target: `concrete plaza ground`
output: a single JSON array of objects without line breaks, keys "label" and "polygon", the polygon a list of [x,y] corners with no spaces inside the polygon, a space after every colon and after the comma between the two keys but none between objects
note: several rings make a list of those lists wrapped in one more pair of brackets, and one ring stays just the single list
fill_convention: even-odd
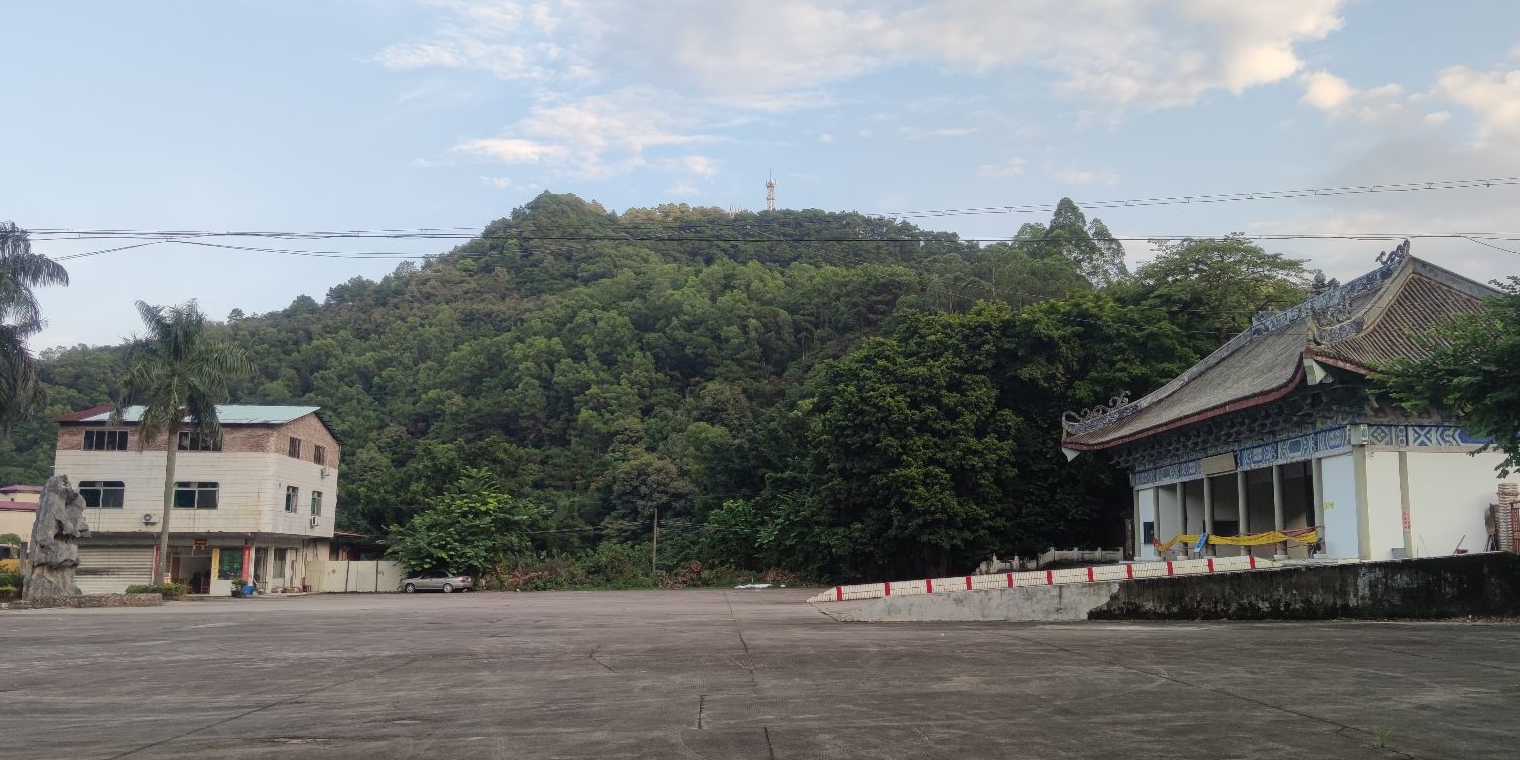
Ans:
[{"label": "concrete plaza ground", "polygon": [[842,624],[802,601],[810,591],[789,590],[318,596],[178,603],[150,609],[0,611],[0,756],[20,758],[521,758],[1228,758],[1512,758],[1520,756],[1520,625],[1503,623]]}]

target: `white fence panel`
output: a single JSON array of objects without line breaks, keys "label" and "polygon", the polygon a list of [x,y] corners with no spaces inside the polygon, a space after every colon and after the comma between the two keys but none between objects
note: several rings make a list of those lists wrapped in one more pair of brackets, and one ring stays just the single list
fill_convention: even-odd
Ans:
[{"label": "white fence panel", "polygon": [[313,591],[325,593],[359,593],[392,592],[399,590],[400,582],[406,573],[401,563],[390,561],[313,561],[308,564],[308,577],[315,580],[311,583]]}]

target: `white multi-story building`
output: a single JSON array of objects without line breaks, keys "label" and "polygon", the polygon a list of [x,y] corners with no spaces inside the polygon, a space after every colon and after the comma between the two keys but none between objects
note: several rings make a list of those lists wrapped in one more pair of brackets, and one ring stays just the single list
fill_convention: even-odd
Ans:
[{"label": "white multi-story building", "polygon": [[[308,562],[328,559],[338,487],[339,443],[312,406],[218,406],[224,439],[217,446],[190,433],[178,434],[173,507],[170,511],[170,577],[176,582],[188,584],[195,593],[229,594],[234,585],[251,580],[266,589],[296,589],[311,583],[305,576]],[[61,418],[54,473],[67,475],[87,502],[86,517],[91,535],[80,542],[80,566],[75,579],[86,593],[120,593],[130,584],[151,583],[158,553],[158,538],[162,524],[167,449],[161,439],[141,446],[136,433],[142,407],[127,408],[119,425],[110,423],[110,407],[98,407]]]}]

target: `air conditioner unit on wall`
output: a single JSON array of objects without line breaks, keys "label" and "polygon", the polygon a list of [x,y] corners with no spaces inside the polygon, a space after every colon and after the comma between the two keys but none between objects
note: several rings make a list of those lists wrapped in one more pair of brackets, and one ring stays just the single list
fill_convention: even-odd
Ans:
[{"label": "air conditioner unit on wall", "polygon": [[310,527],[318,527],[321,522],[321,517],[314,515],[310,517]]},{"label": "air conditioner unit on wall", "polygon": [[320,472],[320,477],[326,478],[330,476],[330,469],[326,466],[322,466]]},{"label": "air conditioner unit on wall", "polygon": [[142,515],[142,521],[144,525],[151,525],[157,522],[158,518],[154,513],[149,512]]}]

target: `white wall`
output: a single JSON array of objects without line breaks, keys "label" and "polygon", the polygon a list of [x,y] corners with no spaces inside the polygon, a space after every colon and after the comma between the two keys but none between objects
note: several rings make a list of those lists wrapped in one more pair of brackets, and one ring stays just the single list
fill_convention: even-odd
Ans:
[{"label": "white wall", "polygon": [[[1154,559],[1157,555],[1154,545],[1145,541],[1144,532],[1144,522],[1156,523],[1157,517],[1157,497],[1155,488],[1146,488],[1138,491],[1137,497],[1138,503],[1138,512],[1135,522],[1135,532],[1134,541],[1136,549],[1136,557],[1142,559]],[[1159,523],[1155,530],[1159,539]]]},{"label": "white wall", "polygon": [[[1495,467],[1505,457],[1500,453],[1488,452],[1474,456],[1451,452],[1423,452],[1415,450],[1408,455],[1413,556],[1435,556],[1452,554],[1458,545],[1470,552],[1484,551],[1487,539],[1484,516],[1489,504],[1494,502],[1499,479]],[[1520,483],[1520,476],[1512,474],[1508,481]]]},{"label": "white wall", "polygon": [[1403,548],[1401,492],[1397,451],[1376,451],[1368,449],[1367,454],[1367,518],[1369,530],[1369,544],[1366,548],[1368,559],[1377,560],[1392,558],[1392,548]]},{"label": "white wall", "polygon": [[1360,549],[1357,510],[1357,497],[1353,454],[1347,453],[1321,459],[1322,487],[1322,497],[1324,501],[1324,552],[1326,556],[1337,558],[1358,558]]},{"label": "white wall", "polygon": [[1177,503],[1175,485],[1166,485],[1154,488],[1157,500],[1157,514],[1158,518],[1157,537],[1159,541],[1166,542],[1182,532],[1179,520],[1180,515]]},{"label": "white wall", "polygon": [[[274,453],[225,451],[221,452],[179,452],[176,461],[175,481],[207,481],[219,483],[218,509],[174,509],[171,515],[171,533],[268,532],[330,539],[337,487],[336,476],[320,477],[321,466]],[[55,473],[67,475],[76,486],[82,481],[121,481],[125,484],[124,509],[87,509],[84,516],[92,531],[158,533],[159,523],[143,524],[144,513],[162,514],[165,452],[59,450],[55,457]],[[324,515],[319,526],[310,527],[309,504],[311,489],[324,490]],[[285,485],[296,485],[301,490],[295,515],[283,512]]]}]

